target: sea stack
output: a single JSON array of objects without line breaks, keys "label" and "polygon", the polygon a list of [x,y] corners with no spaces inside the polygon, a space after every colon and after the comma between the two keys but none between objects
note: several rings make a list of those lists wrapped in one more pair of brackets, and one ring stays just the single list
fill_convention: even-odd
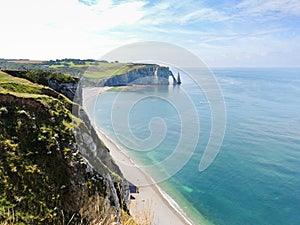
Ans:
[{"label": "sea stack", "polygon": [[181,83],[180,73],[178,72],[177,80],[177,84],[180,85]]}]

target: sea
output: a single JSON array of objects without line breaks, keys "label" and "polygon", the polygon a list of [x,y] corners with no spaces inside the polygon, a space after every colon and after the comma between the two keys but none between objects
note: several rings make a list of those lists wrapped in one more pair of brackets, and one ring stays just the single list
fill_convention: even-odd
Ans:
[{"label": "sea", "polygon": [[224,136],[220,146],[215,146],[215,157],[205,170],[199,170],[199,164],[204,155],[212,134],[214,120],[212,102],[209,101],[208,94],[187,74],[181,73],[182,85],[156,86],[135,86],[123,88],[114,88],[95,97],[93,107],[95,122],[108,136],[125,149],[127,154],[150,174],[162,190],[174,200],[194,224],[239,225],[300,225],[300,68],[213,68],[212,74],[220,90],[225,108],[224,115],[225,121]]}]

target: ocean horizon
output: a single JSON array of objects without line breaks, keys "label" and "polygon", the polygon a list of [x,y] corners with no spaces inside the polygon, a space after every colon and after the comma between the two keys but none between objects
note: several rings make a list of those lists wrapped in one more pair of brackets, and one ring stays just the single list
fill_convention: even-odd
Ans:
[{"label": "ocean horizon", "polygon": [[[209,167],[205,171],[199,172],[199,164],[210,136],[212,118],[210,104],[207,100],[206,95],[187,75],[182,74],[182,85],[131,87],[117,91],[114,89],[101,94],[94,99],[94,121],[108,136],[125,149],[127,154],[137,162],[139,166],[152,168],[148,171],[153,178],[159,180],[158,184],[165,193],[170,196],[195,224],[218,224],[222,225],[243,224],[297,224],[300,220],[300,130],[300,68],[216,68],[212,70],[223,94],[227,115],[225,136],[218,155]],[[193,103],[199,119],[200,130],[195,148],[188,160],[184,162],[178,171],[169,171],[169,164],[164,168],[164,162],[175,150],[178,142],[182,141],[180,118],[176,105],[181,101],[171,104],[168,100],[185,93]],[[143,140],[152,135],[151,128],[165,136],[153,148],[142,151],[132,148],[131,143],[135,145],[135,140]],[[184,139],[183,146],[189,148],[196,129],[195,122],[192,117],[185,125],[191,139]],[[122,107],[133,99],[138,99],[130,110],[128,120],[122,121],[115,118],[121,118]],[[117,99],[122,92],[122,102]],[[156,122],[160,127],[155,128]],[[131,132],[126,129],[129,125]],[[153,124],[149,127],[150,120]],[[157,121],[152,118],[159,118]]]}]

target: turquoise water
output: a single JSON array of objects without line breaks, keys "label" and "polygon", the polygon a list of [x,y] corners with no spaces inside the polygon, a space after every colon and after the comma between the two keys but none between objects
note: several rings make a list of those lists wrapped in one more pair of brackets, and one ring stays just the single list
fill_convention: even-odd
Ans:
[{"label": "turquoise water", "polygon": [[[180,116],[175,106],[167,101],[170,96],[177,96],[181,94],[188,94],[193,101],[199,117],[200,127],[199,139],[196,148],[188,162],[182,166],[181,170],[159,185],[170,194],[193,220],[198,224],[203,217],[212,223],[222,225],[245,224],[300,224],[300,69],[272,69],[215,69],[214,73],[223,93],[227,112],[227,126],[224,140],[218,155],[212,164],[203,173],[198,170],[200,160],[208,141],[211,127],[210,108],[206,101],[205,96],[194,83],[182,74],[183,84],[179,87],[147,87],[139,88],[133,87],[122,92],[122,103],[114,103],[118,92],[109,92],[99,95],[95,107],[95,113],[96,123],[115,140],[121,144],[123,139],[128,140],[127,145],[132,139],[131,133],[126,132],[122,133],[122,126],[132,128],[133,135],[141,139],[145,139],[151,135],[148,124],[151,118],[160,117],[164,122],[166,134],[161,127],[155,132],[165,134],[164,139],[153,149],[146,151],[138,151],[128,148],[128,153],[143,165],[157,165],[157,171],[153,171],[153,176],[159,172],[168,177],[170,171],[163,169],[163,161],[171,155],[181,137]],[[129,126],[125,120],[121,125],[116,137],[111,121],[123,112],[121,107],[136,97],[141,98],[132,108],[128,116]],[[196,130],[195,121],[190,118],[188,131],[192,133]],[[189,141],[185,140],[188,148]],[[112,109],[115,110],[112,117]]]}]

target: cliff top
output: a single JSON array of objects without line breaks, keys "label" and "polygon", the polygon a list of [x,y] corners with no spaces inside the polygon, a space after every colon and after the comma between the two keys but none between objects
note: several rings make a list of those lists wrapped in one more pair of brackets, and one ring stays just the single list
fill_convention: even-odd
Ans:
[{"label": "cliff top", "polygon": [[85,77],[98,79],[101,78],[105,78],[120,75],[125,74],[133,70],[136,70],[141,68],[145,68],[154,65],[148,64],[143,64],[123,63],[106,63],[104,62],[97,65],[90,65],[84,75]]},{"label": "cliff top", "polygon": [[[100,223],[109,224],[108,220],[118,222],[122,220],[121,214],[128,215],[121,212],[126,210],[126,183],[123,179],[118,167],[114,163],[107,149],[95,134],[87,122],[73,115],[70,110],[78,107],[78,114],[83,113],[80,107],[63,95],[46,86],[40,85],[21,78],[15,77],[0,71],[0,224],[95,224]],[[96,145],[97,153],[93,152],[90,144]],[[93,158],[97,162],[90,163]],[[86,138],[90,141],[86,144]]]},{"label": "cliff top", "polygon": [[158,66],[154,64],[134,63],[121,63],[117,61],[113,62],[110,62],[103,60],[85,59],[87,60],[73,59],[61,59],[45,61],[22,59],[0,59],[0,69],[5,70],[41,70],[59,73],[69,74],[73,76],[78,77],[84,76],[88,78],[104,78],[124,74],[132,70],[149,66]]}]

